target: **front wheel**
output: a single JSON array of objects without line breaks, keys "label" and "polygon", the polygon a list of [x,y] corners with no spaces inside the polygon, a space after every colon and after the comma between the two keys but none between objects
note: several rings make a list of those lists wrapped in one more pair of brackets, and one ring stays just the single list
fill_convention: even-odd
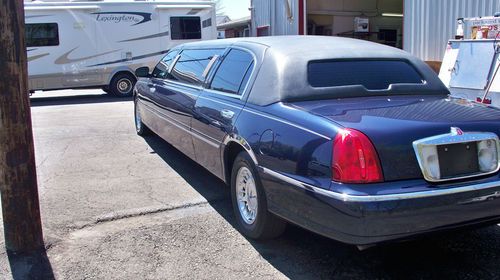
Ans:
[{"label": "front wheel", "polygon": [[140,109],[137,98],[134,101],[134,116],[136,132],[138,135],[143,136],[150,135],[151,133],[150,129],[142,122],[141,110]]},{"label": "front wheel", "polygon": [[231,184],[231,191],[233,210],[241,230],[243,234],[251,238],[261,240],[269,239],[277,237],[283,233],[286,226],[286,222],[268,211],[266,197],[255,166],[247,153],[241,152],[236,158],[232,169]]}]

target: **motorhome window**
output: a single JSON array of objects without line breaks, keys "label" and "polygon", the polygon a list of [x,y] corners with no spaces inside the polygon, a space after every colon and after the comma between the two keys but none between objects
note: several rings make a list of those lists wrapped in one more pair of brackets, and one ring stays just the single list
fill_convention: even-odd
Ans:
[{"label": "motorhome window", "polygon": [[168,78],[168,71],[173,61],[178,54],[179,50],[175,50],[170,52],[162,58],[153,71],[152,76],[156,78],[164,79]]},{"label": "motorhome window", "polygon": [[25,24],[25,35],[26,47],[55,46],[59,45],[59,40],[58,27],[57,23],[38,23],[34,24]]},{"label": "motorhome window", "polygon": [[201,39],[201,26],[200,17],[170,17],[171,33],[171,39],[174,40]]},{"label": "motorhome window", "polygon": [[182,51],[180,58],[178,59],[173,68],[168,79],[174,80],[185,83],[196,85],[201,85],[204,81],[203,73],[205,69],[214,55],[220,55],[225,49],[205,49],[203,50],[186,50]]},{"label": "motorhome window", "polygon": [[359,85],[363,86],[368,90],[388,90],[391,84],[423,84],[423,79],[413,66],[405,61],[397,60],[335,60],[333,61],[314,61],[309,63],[308,68],[308,78],[309,82],[312,87],[333,87]]},{"label": "motorhome window", "polygon": [[212,19],[211,18],[204,20],[202,23],[202,27],[204,28],[212,26]]},{"label": "motorhome window", "polygon": [[250,69],[249,68],[253,67],[253,56],[248,52],[237,49],[232,49],[224,58],[217,70],[212,81],[210,88],[214,90],[220,91],[233,94],[241,94],[240,88],[244,88],[243,82],[247,73]]}]

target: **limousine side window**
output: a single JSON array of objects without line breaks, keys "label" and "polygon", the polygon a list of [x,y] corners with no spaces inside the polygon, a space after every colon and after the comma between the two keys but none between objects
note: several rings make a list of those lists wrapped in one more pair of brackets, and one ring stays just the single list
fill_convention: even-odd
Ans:
[{"label": "limousine side window", "polygon": [[171,64],[178,54],[179,53],[178,49],[173,51],[169,52],[166,56],[162,58],[162,60],[158,63],[153,71],[152,76],[156,78],[165,79],[169,77],[168,71]]},{"label": "limousine side window", "polygon": [[204,78],[203,74],[205,69],[214,55],[220,55],[225,49],[205,49],[203,50],[183,50],[180,57],[177,61],[168,78],[172,80],[194,85],[200,85],[204,82]]},{"label": "limousine side window", "polygon": [[210,89],[232,94],[240,95],[242,94],[253,68],[253,56],[249,53],[245,51],[237,49],[232,49],[224,58],[217,70],[210,86]]},{"label": "limousine side window", "polygon": [[25,24],[25,36],[26,46],[29,47],[54,46],[58,46],[59,44],[58,23],[36,23],[34,24]]}]

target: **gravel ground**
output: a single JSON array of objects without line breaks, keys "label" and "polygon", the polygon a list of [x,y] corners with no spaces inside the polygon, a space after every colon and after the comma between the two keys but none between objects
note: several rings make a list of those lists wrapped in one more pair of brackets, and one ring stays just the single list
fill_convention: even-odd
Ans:
[{"label": "gravel ground", "polygon": [[[157,137],[142,138],[135,135],[132,119],[132,101],[111,98],[98,91],[62,91],[51,93],[41,93],[32,98],[32,108],[41,206],[45,237],[49,249],[37,259],[45,269],[45,274],[35,274],[40,279],[172,279],[287,279],[339,278],[344,279],[448,279],[500,279],[500,227],[496,226],[457,233],[448,233],[408,242],[378,246],[362,251],[290,225],[284,235],[276,240],[257,242],[244,238],[235,228],[235,222],[232,214],[228,188],[218,179]],[[0,253],[0,279],[22,279],[32,259]]]}]

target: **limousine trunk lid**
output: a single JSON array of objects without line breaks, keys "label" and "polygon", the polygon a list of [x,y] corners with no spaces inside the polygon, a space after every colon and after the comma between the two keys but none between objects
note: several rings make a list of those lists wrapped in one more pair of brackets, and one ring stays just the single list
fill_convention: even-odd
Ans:
[{"label": "limousine trunk lid", "polygon": [[367,135],[373,143],[379,155],[386,181],[422,178],[422,172],[420,168],[412,145],[414,141],[436,135],[450,133],[451,127],[457,127],[466,132],[492,132],[500,136],[500,110],[488,107],[462,99],[448,98],[441,96],[392,96],[362,97],[298,102],[290,103],[291,106],[328,119],[346,128],[352,128],[360,131]]}]

